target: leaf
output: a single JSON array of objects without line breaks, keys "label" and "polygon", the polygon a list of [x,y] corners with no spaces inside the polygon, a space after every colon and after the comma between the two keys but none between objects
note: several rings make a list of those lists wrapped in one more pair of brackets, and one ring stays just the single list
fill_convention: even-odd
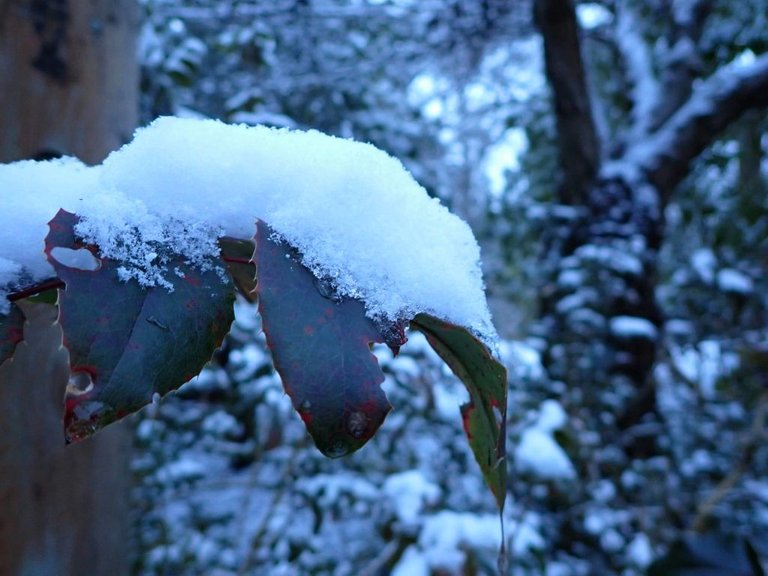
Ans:
[{"label": "leaf", "polygon": [[252,241],[238,239],[230,237],[223,237],[218,240],[222,259],[226,264],[232,278],[236,286],[242,295],[250,302],[255,302],[256,298],[256,268],[252,261],[254,250],[254,245]]},{"label": "leaf", "polygon": [[665,556],[651,565],[647,572],[647,576],[720,576],[724,574],[735,576],[765,576],[754,548],[747,540],[716,533],[699,534],[690,532],[676,542]]},{"label": "leaf", "polygon": [[22,312],[15,304],[11,304],[10,310],[8,314],[4,314],[0,313],[0,365],[9,358],[13,356],[16,346],[23,338],[23,328],[25,320]]},{"label": "leaf", "polygon": [[363,446],[374,434],[391,408],[380,386],[384,377],[370,348],[372,343],[385,341],[382,334],[371,320],[366,317],[363,304],[356,300],[339,298],[300,263],[296,254],[288,245],[273,240],[273,231],[260,220],[257,224],[255,260],[258,271],[258,298],[262,324],[275,367],[282,379],[284,387],[320,451],[330,457],[340,457],[351,453]]},{"label": "leaf", "polygon": [[496,360],[486,346],[464,328],[449,323],[426,314],[418,314],[411,323],[411,327],[422,332],[432,347],[465,385],[470,395],[470,401],[461,408],[465,432],[487,484],[496,498],[499,508],[503,509],[506,493],[506,470],[505,455],[507,390],[507,375],[505,367]]},{"label": "leaf", "polygon": [[[75,214],[60,211],[49,224],[50,231],[46,241],[46,255],[66,287],[59,296],[60,322],[70,357],[71,378],[65,401],[65,433],[67,441],[77,441],[87,437],[104,426],[140,408],[152,400],[154,393],[165,394],[197,375],[227,333],[233,318],[233,287],[222,280],[216,270],[202,272],[178,259],[169,262],[169,269],[177,269],[184,275],[168,274],[167,280],[174,286],[172,292],[163,287],[144,288],[137,283],[120,281],[117,274],[118,262],[98,257],[97,247],[83,245],[75,237],[73,229],[79,219]],[[50,255],[56,246],[73,250],[88,249],[100,262],[97,270],[86,270],[65,266]]]}]

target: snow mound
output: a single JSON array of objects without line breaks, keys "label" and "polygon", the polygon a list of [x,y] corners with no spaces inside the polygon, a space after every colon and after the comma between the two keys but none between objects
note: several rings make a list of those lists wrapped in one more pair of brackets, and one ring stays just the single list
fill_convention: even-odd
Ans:
[{"label": "snow mound", "polygon": [[319,275],[332,279],[342,294],[363,299],[369,315],[396,319],[426,312],[473,330],[487,341],[496,340],[483,290],[477,243],[468,225],[427,194],[398,161],[371,145],[338,138],[317,132],[223,124],[219,121],[165,117],[138,131],[133,141],[108,157],[101,166],[87,167],[72,159],[45,162],[23,162],[0,166],[0,188],[6,208],[0,234],[0,289],[52,276],[42,250],[48,222],[61,207],[83,217],[77,233],[100,246],[103,255],[123,261],[122,279],[135,279],[145,285],[162,285],[165,273],[163,250],[179,254],[199,265],[216,252],[216,238],[222,235],[251,239],[257,217],[268,223],[282,238],[303,252],[306,265]]}]

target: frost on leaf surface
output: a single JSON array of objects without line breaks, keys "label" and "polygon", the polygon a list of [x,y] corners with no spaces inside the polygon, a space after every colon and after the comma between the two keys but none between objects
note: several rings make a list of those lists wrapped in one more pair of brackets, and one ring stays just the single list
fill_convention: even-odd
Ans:
[{"label": "frost on leaf surface", "polygon": [[61,211],[51,222],[45,252],[49,254],[57,247],[75,250],[84,248],[92,250],[101,265],[95,271],[68,267],[51,257],[51,263],[66,286],[59,296],[60,322],[70,358],[71,377],[65,400],[65,433],[68,441],[77,441],[150,402],[154,394],[165,394],[197,375],[229,330],[233,317],[234,292],[231,283],[225,282],[214,269],[202,272],[183,262],[176,263],[184,275],[168,277],[174,291],[161,287],[145,288],[134,282],[122,282],[118,275],[119,263],[100,256],[95,248],[83,244],[76,238],[74,230],[78,221],[77,215]]}]

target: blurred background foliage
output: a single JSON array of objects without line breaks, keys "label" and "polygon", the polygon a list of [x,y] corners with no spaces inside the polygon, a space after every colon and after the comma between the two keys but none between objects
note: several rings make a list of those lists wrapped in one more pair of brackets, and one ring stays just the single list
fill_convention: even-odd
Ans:
[{"label": "blurred background foliage", "polygon": [[[685,532],[694,528],[751,540],[756,557],[768,558],[768,456],[765,414],[768,404],[768,144],[766,111],[752,111],[728,127],[694,162],[664,210],[664,241],[656,257],[655,295],[663,317],[651,380],[656,391],[655,452],[649,457],[627,455],[625,438],[611,427],[631,390],[626,381],[611,375],[584,381],[594,368],[572,371],[580,380],[553,378],[547,357],[557,336],[542,318],[542,297],[556,288],[575,296],[602,280],[600,265],[580,267],[565,278],[552,259],[574,207],[558,204],[557,130],[531,3],[524,0],[143,0],[144,23],[140,41],[143,121],[165,114],[219,118],[225,121],[322,131],[374,143],[400,159],[426,189],[469,222],[481,244],[489,297],[510,378],[509,439],[510,498],[504,513],[510,575],[641,574]],[[418,576],[494,574],[501,535],[494,504],[463,438],[458,408],[467,393],[415,333],[397,358],[375,349],[387,376],[384,386],[395,409],[376,438],[360,452],[342,460],[327,460],[314,449],[270,365],[254,308],[239,302],[235,328],[209,369],[179,392],[144,411],[136,421],[134,472],[135,574],[148,575],[377,575]],[[628,29],[648,54],[652,74],[677,72],[703,79],[734,58],[748,63],[767,50],[768,6],[764,0],[712,0],[707,2],[604,0],[577,4],[596,122],[610,159],[629,144],[634,103],[620,44]],[[704,4],[707,16],[678,43],[685,11]],[[570,301],[588,332],[595,310],[587,297]],[[579,348],[587,363],[600,361],[602,343],[587,335],[589,346]]]}]

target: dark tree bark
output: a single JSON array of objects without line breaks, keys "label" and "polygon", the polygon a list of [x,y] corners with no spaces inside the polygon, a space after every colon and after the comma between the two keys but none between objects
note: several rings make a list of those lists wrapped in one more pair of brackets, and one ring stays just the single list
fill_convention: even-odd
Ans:
[{"label": "dark tree bark", "polygon": [[559,190],[561,201],[567,204],[582,204],[599,168],[600,152],[598,139],[594,123],[583,63],[580,52],[579,31],[575,14],[575,7],[572,0],[540,0],[534,3],[534,20],[543,37],[545,62],[547,76],[552,87],[552,95],[558,134],[558,151],[561,170]]},{"label": "dark tree bark", "polygon": [[[25,314],[24,341],[18,345],[14,358],[0,366],[0,403],[5,407],[0,423],[0,576],[41,575],[71,576],[108,574],[118,576],[129,573],[130,518],[128,509],[130,430],[120,424],[82,443],[65,447],[62,424],[64,391],[69,377],[68,361],[54,307],[43,304],[23,304]],[[90,2],[61,0],[0,0],[0,162],[30,158],[45,159],[70,154],[89,162],[97,162],[129,138],[138,118],[138,66],[134,49],[138,28],[138,5],[132,0],[95,0]],[[14,192],[2,189],[0,195]]]}]

